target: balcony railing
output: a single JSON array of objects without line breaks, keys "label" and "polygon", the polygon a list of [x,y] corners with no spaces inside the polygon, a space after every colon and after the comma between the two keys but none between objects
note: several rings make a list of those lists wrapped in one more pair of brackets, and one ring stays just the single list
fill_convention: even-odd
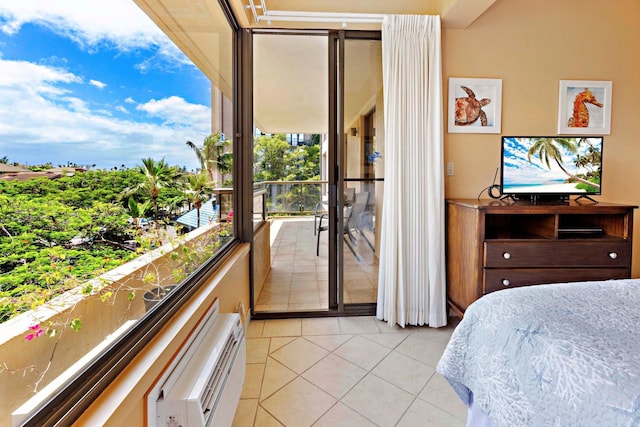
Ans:
[{"label": "balcony railing", "polygon": [[323,196],[326,192],[328,181],[313,180],[315,181],[267,181],[254,183],[254,192],[258,189],[264,189],[264,205],[267,215],[308,215],[313,214],[317,203],[321,201]]}]

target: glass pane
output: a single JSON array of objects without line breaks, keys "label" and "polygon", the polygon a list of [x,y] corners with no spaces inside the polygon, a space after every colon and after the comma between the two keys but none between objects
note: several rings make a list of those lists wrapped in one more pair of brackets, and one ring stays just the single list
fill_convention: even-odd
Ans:
[{"label": "glass pane", "polygon": [[328,43],[326,35],[313,35],[255,34],[253,39],[254,57],[254,187],[264,187],[266,212],[271,219],[271,271],[262,283],[254,283],[254,307],[257,312],[326,310],[328,306],[328,261],[327,230],[318,231],[319,225],[328,225],[326,202],[326,166],[328,114]]},{"label": "glass pane", "polygon": [[382,211],[384,142],[382,129],[383,119],[382,77],[381,60],[381,40],[357,40],[347,39],[345,43],[344,74],[344,136],[344,191],[346,203],[344,225],[343,253],[344,303],[375,303],[377,298],[378,259],[379,253],[379,234],[376,227]]},{"label": "glass pane", "polygon": [[[129,328],[134,328],[153,304],[167,304],[176,286],[186,283],[190,274],[233,238],[233,194],[231,145],[233,101],[233,33],[222,10],[214,2],[204,7],[184,2],[169,14],[186,20],[161,26],[177,40],[208,37],[209,62],[186,57],[134,2],[77,4],[45,3],[25,7],[18,3],[4,5],[2,20],[16,30],[1,36],[0,74],[10,83],[0,87],[4,105],[0,140],[12,142],[0,146],[0,333],[3,337],[0,349],[0,425],[9,425],[12,411],[90,351],[98,353]],[[190,33],[194,17],[205,20],[208,33]],[[125,18],[132,25],[113,24],[115,14]],[[191,60],[209,68],[199,70]]]}]

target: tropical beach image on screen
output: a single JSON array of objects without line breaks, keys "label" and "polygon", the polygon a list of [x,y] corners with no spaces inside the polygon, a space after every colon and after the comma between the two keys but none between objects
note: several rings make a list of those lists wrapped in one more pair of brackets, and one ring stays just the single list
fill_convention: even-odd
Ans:
[{"label": "tropical beach image on screen", "polygon": [[502,193],[507,194],[600,194],[601,161],[603,137],[502,137]]}]

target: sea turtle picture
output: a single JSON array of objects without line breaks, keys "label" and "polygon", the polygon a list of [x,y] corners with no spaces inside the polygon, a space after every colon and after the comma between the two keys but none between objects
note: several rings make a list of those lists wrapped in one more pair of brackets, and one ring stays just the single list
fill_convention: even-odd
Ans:
[{"label": "sea turtle picture", "polygon": [[480,100],[477,99],[475,93],[469,88],[465,86],[460,86],[460,88],[469,96],[455,99],[455,125],[460,126],[466,126],[471,125],[479,119],[482,126],[486,126],[488,125],[486,113],[481,109],[490,103],[491,99],[484,98]]}]

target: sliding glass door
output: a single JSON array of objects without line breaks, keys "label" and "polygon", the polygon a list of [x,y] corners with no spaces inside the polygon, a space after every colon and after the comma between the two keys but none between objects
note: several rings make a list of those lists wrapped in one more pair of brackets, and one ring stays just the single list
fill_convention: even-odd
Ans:
[{"label": "sliding glass door", "polygon": [[254,189],[265,194],[266,213],[271,219],[270,273],[263,278],[254,277],[253,302],[255,315],[274,316],[287,314],[326,315],[356,312],[366,314],[374,313],[377,291],[379,233],[375,230],[381,214],[383,141],[381,136],[382,110],[381,46],[378,33],[334,32],[292,33],[288,31],[253,34],[253,55]]}]

